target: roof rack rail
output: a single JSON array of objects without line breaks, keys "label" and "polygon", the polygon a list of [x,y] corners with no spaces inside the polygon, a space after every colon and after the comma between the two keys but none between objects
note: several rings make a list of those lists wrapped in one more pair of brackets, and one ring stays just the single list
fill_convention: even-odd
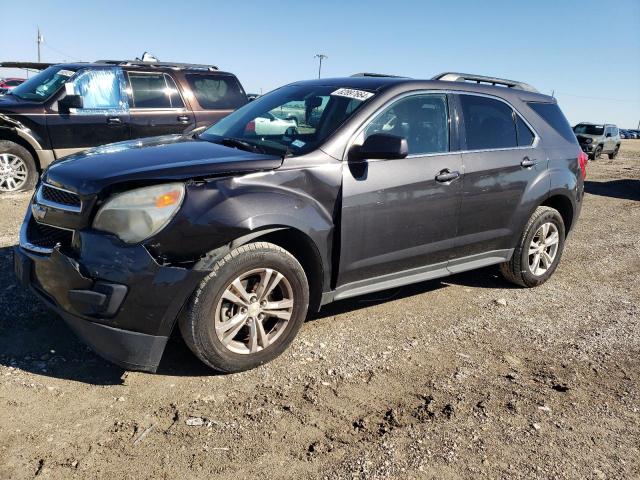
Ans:
[{"label": "roof rack rail", "polygon": [[364,72],[360,73],[357,73],[350,76],[353,77],[381,77],[400,78],[407,78],[409,77],[405,77],[396,75],[377,73],[373,73]]},{"label": "roof rack rail", "polygon": [[182,69],[191,68],[196,69],[215,70],[219,70],[217,66],[213,65],[183,63],[171,62],[152,62],[136,60],[98,60],[94,63],[102,63],[121,66],[137,66]]},{"label": "roof rack rail", "polygon": [[523,82],[516,81],[493,77],[462,73],[452,72],[445,72],[433,77],[432,80],[460,82],[470,82],[480,84],[488,84],[496,86],[500,86],[537,93],[540,93],[534,87]]}]

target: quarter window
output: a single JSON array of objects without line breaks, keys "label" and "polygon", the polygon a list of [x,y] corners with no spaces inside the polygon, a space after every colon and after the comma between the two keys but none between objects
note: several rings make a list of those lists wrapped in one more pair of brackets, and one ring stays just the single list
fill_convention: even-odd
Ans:
[{"label": "quarter window", "polygon": [[234,76],[198,74],[187,74],[186,78],[199,104],[205,109],[236,109],[247,103],[247,99],[238,82]]},{"label": "quarter window", "polygon": [[132,106],[135,108],[183,108],[184,104],[181,98],[173,79],[167,75],[162,73],[145,73],[129,72],[128,74],[131,86],[131,92]]},{"label": "quarter window", "polygon": [[506,148],[515,148],[518,144],[512,108],[500,101],[485,97],[472,95],[460,95],[466,138],[466,149],[471,150]]},{"label": "quarter window", "polygon": [[432,94],[426,94],[407,97],[396,102],[379,114],[368,126],[365,130],[364,139],[375,133],[384,133],[404,137],[407,141],[410,155],[440,153],[449,151],[448,107],[446,95]]}]

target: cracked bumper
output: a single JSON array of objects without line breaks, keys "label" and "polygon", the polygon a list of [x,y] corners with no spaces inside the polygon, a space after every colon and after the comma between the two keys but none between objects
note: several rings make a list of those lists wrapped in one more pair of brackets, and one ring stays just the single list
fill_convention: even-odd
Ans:
[{"label": "cracked bumper", "polygon": [[143,246],[128,246],[107,235],[91,232],[80,232],[80,252],[63,252],[56,248],[49,254],[42,255],[18,246],[14,251],[14,266],[16,274],[23,285],[32,289],[47,305],[58,313],[79,337],[102,357],[124,368],[134,370],[155,371],[160,361],[168,338],[184,304],[207,272],[159,265]]}]

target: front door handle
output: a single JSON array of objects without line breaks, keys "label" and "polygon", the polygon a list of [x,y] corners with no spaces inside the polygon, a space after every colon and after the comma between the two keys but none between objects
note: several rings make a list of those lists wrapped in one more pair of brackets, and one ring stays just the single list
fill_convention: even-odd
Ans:
[{"label": "front door handle", "polygon": [[109,117],[106,119],[106,123],[110,125],[120,125],[122,124],[122,120],[118,117]]},{"label": "front door handle", "polygon": [[524,157],[520,164],[523,168],[530,168],[536,165],[536,161],[535,160],[531,160],[527,157]]},{"label": "front door handle", "polygon": [[184,124],[186,124],[190,122],[190,117],[187,115],[178,115],[177,118],[178,122]]},{"label": "front door handle", "polygon": [[445,169],[441,171],[436,175],[435,180],[439,182],[444,183],[450,182],[460,177],[460,173],[457,171],[450,171],[449,169]]}]

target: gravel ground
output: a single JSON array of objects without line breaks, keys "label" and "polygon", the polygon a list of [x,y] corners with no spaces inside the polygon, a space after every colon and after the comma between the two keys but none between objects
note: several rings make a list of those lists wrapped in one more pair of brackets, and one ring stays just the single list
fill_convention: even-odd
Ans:
[{"label": "gravel ground", "polygon": [[512,288],[490,268],[334,304],[306,324],[289,351],[267,366],[237,375],[215,376],[199,364],[179,339],[171,341],[158,374],[126,372],[103,361],[80,343],[60,319],[14,283],[10,255],[29,196],[25,195],[0,196],[0,478],[370,478],[640,478],[640,141],[625,140],[618,160],[604,158],[589,164],[587,194],[580,221],[569,239],[561,265],[550,282],[536,289]]}]

